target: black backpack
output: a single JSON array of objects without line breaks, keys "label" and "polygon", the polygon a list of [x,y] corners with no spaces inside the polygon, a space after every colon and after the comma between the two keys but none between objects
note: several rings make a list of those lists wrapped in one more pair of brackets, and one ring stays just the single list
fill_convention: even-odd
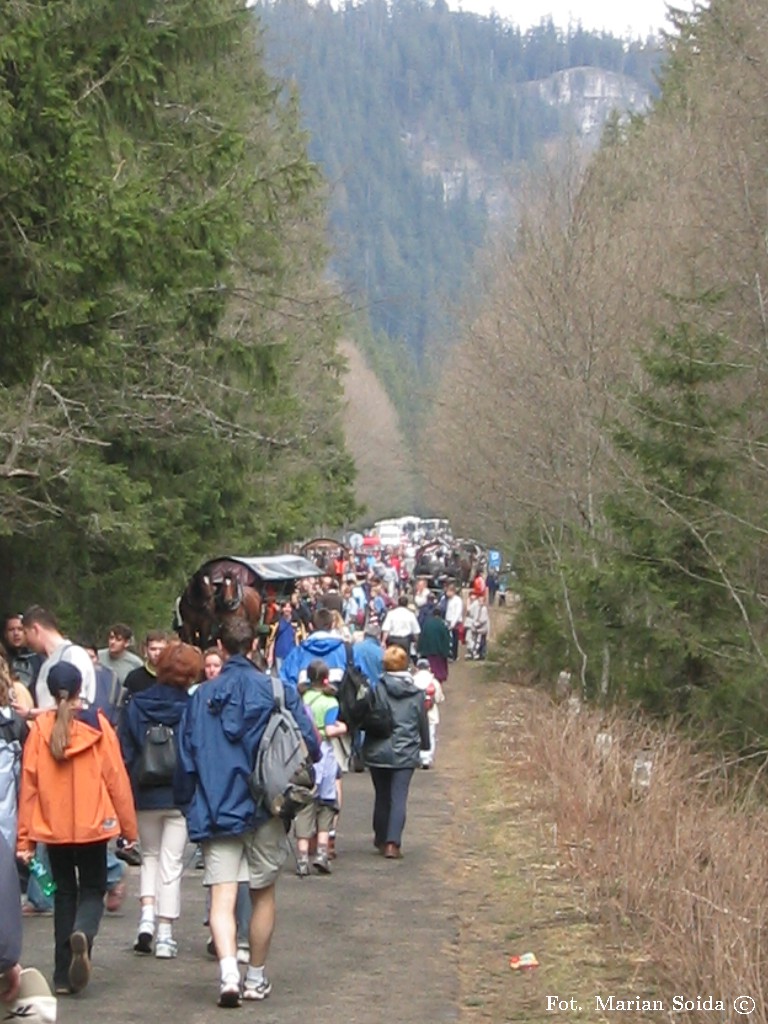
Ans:
[{"label": "black backpack", "polygon": [[371,703],[372,687],[364,673],[354,664],[352,646],[349,642],[344,644],[347,662],[343,676],[336,689],[336,696],[339,703],[339,719],[346,724],[350,732],[358,731],[361,727],[362,720],[368,711]]},{"label": "black backpack", "polygon": [[134,782],[141,787],[168,786],[172,783],[176,767],[177,755],[174,731],[172,727],[156,722],[147,728],[134,774]]},{"label": "black backpack", "polygon": [[336,695],[339,702],[339,718],[347,724],[350,732],[363,731],[372,738],[385,739],[392,735],[393,727],[392,713],[385,692],[381,686],[373,686],[361,670],[354,665],[351,644],[345,644],[347,659],[347,665],[341,681],[338,686]]}]

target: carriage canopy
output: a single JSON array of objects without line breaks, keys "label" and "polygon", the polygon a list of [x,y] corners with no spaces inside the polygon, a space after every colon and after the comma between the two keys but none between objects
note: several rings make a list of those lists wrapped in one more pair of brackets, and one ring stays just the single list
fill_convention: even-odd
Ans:
[{"label": "carriage canopy", "polygon": [[214,585],[228,575],[236,579],[244,586],[249,586],[261,592],[270,585],[283,584],[307,577],[316,577],[322,574],[317,565],[302,556],[287,554],[270,556],[223,556],[205,562],[198,572],[209,575]]}]

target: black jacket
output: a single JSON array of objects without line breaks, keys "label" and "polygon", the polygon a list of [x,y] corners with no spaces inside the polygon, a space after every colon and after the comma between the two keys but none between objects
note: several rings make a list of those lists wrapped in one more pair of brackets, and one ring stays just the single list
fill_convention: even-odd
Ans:
[{"label": "black jacket", "polygon": [[398,769],[418,767],[420,762],[420,750],[430,748],[428,723],[424,703],[424,692],[415,686],[409,672],[384,673],[377,685],[385,691],[392,713],[394,727],[391,737],[384,739],[365,738],[362,751],[365,764],[369,767]]}]

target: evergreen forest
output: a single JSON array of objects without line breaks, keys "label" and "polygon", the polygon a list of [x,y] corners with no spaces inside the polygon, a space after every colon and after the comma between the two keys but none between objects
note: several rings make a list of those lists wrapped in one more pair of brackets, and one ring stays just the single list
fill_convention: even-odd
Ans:
[{"label": "evergreen forest", "polygon": [[65,628],[100,629],[127,618],[137,629],[170,625],[174,597],[201,560],[227,551],[264,552],[311,532],[317,523],[340,524],[355,513],[354,466],[344,447],[340,411],[339,305],[324,281],[327,256],[322,184],[294,110],[279,101],[279,86],[265,73],[252,14],[244,0],[168,0],[159,19],[155,0],[50,0],[0,4],[0,550],[5,604],[14,612],[35,601],[58,612]]},{"label": "evergreen forest", "polygon": [[549,21],[525,32],[496,18],[449,11],[445,0],[366,0],[334,8],[326,1],[313,5],[304,0],[262,0],[254,6],[261,22],[267,63],[273,75],[295,85],[312,158],[318,162],[327,182],[332,233],[332,266],[352,304],[365,313],[377,343],[379,365],[424,368],[453,333],[452,325],[459,297],[468,290],[474,257],[488,237],[489,219],[509,211],[509,196],[523,168],[535,161],[548,143],[574,131],[567,105],[549,104],[532,85],[566,69],[588,67],[628,76],[649,94],[653,91],[662,48],[659,40],[629,41],[576,27],[562,32]]}]

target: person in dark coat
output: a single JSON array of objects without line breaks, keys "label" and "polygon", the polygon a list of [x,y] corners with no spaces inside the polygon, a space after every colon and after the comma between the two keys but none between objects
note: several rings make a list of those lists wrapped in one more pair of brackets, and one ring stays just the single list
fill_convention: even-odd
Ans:
[{"label": "person in dark coat", "polygon": [[448,663],[451,650],[451,637],[443,616],[438,606],[434,606],[431,614],[426,616],[417,645],[418,656],[426,658],[429,662],[431,672],[440,683],[445,683],[448,677]]},{"label": "person in dark coat", "polygon": [[407,669],[409,658],[401,647],[393,645],[385,650],[383,659],[384,671],[379,683],[391,711],[393,727],[391,735],[386,738],[374,738],[367,734],[363,746],[363,759],[370,772],[375,792],[373,816],[374,844],[388,860],[401,858],[401,841],[406,819],[406,808],[409,788],[414,770],[420,763],[420,751],[430,749],[429,732],[423,693],[415,684]]},{"label": "person in dark coat", "polygon": [[145,785],[140,778],[142,752],[150,726],[159,725],[170,727],[177,742],[181,719],[189,701],[188,688],[199,681],[203,674],[203,656],[197,648],[182,642],[164,647],[156,663],[157,681],[146,689],[135,691],[120,722],[120,740],[134,795],[142,853],[140,880],[141,913],[134,949],[137,953],[150,954],[155,941],[155,957],[169,960],[177,955],[177,945],[173,937],[173,922],[179,917],[184,854],[187,838],[186,818],[174,800],[172,775],[165,785]]}]

